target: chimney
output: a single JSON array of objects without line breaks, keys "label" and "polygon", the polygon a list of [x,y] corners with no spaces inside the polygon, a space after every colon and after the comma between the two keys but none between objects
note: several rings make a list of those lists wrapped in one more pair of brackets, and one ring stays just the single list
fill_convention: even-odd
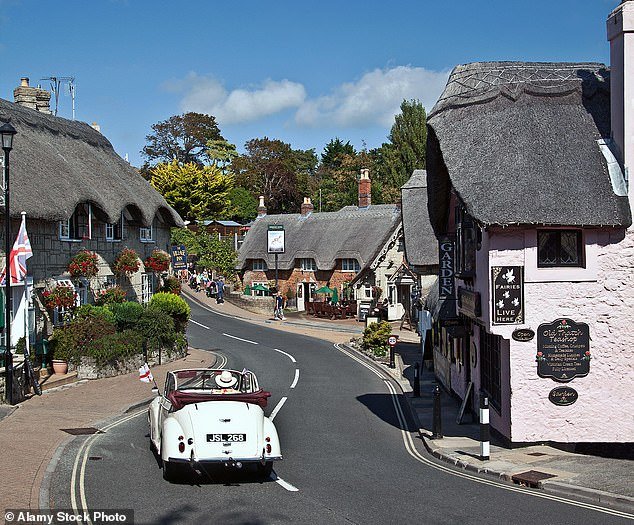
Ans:
[{"label": "chimney", "polygon": [[360,170],[360,179],[358,185],[358,204],[359,208],[365,208],[371,206],[371,181],[369,177],[369,169],[364,168]]},{"label": "chimney", "polygon": [[259,205],[257,209],[258,214],[258,218],[264,217],[267,213],[267,209],[264,203],[264,196],[260,195],[259,198]]},{"label": "chimney", "polygon": [[93,122],[91,125],[92,128],[98,132],[101,132],[99,123]]},{"label": "chimney", "polygon": [[304,201],[301,205],[301,210],[300,212],[302,216],[307,216],[311,214],[314,209],[314,207],[309,197],[304,197]]},{"label": "chimney", "polygon": [[39,88],[29,87],[29,77],[22,77],[21,80],[20,86],[14,89],[14,102],[22,106],[47,114],[51,114],[50,107],[50,102],[51,94],[47,91],[38,87]]}]

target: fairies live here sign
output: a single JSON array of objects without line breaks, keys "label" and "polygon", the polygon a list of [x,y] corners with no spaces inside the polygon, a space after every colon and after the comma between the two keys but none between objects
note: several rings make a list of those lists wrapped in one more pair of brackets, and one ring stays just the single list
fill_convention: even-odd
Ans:
[{"label": "fairies live here sign", "polygon": [[524,275],[522,266],[493,266],[491,270],[492,294],[493,301],[492,316],[492,323],[497,325],[508,324],[506,325],[520,324],[524,324]]},{"label": "fairies live here sign", "polygon": [[591,355],[589,341],[590,341],[589,328],[586,323],[577,323],[567,318],[561,318],[550,323],[540,324],[537,333],[537,372],[540,377],[552,379],[559,382],[568,382],[577,377],[585,377],[589,372]]}]

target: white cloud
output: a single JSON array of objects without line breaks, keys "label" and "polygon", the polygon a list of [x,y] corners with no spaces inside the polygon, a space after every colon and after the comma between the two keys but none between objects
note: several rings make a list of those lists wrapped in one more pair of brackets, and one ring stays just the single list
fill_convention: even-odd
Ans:
[{"label": "white cloud", "polygon": [[391,126],[393,118],[400,110],[400,105],[403,99],[416,99],[422,102],[428,113],[442,92],[450,71],[435,72],[418,67],[400,66],[385,70],[377,69],[365,74],[356,82],[345,83],[335,89],[331,95],[323,96],[305,102],[296,112],[295,119],[297,124],[308,126],[318,126],[325,123],[334,123],[343,127],[353,127],[371,125]]},{"label": "white cloud", "polygon": [[167,82],[164,87],[170,91],[185,93],[179,105],[182,111],[192,111],[214,115],[222,125],[253,121],[292,108],[297,108],[304,102],[306,95],[303,85],[285,79],[280,81],[266,80],[260,87],[249,89],[238,89],[228,92],[219,81],[211,77],[200,76],[192,72],[185,79]]}]

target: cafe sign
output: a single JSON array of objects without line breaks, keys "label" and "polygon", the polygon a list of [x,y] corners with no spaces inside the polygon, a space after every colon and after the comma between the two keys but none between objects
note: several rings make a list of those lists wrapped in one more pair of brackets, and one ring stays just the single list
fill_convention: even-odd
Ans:
[{"label": "cafe sign", "polygon": [[537,331],[537,372],[540,377],[552,379],[559,382],[568,382],[577,377],[583,377],[588,375],[591,361],[589,328],[586,323],[577,323],[567,318],[562,318],[549,323],[541,324]]},{"label": "cafe sign", "polygon": [[549,394],[549,400],[554,404],[558,406],[566,406],[571,405],[577,401],[578,397],[578,392],[574,389],[570,387],[566,386],[561,386],[559,387],[553,388]]},{"label": "cafe sign", "polygon": [[495,325],[503,325],[524,324],[524,266],[495,266],[491,268],[493,308],[492,323]]},{"label": "cafe sign", "polygon": [[450,237],[444,237],[439,240],[439,299],[455,299],[455,282],[454,278],[455,268],[455,245],[454,240]]}]

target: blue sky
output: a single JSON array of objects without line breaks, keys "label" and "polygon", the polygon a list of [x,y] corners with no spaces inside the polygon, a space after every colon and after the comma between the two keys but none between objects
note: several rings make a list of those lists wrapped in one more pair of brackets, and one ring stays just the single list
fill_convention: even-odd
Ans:
[{"label": "blue sky", "polygon": [[[336,136],[357,146],[373,148],[385,141],[402,99],[419,99],[429,111],[444,87],[449,72],[458,63],[493,60],[610,62],[604,22],[619,0],[483,0],[329,1],[264,1],[60,0],[49,2],[30,0],[0,0],[0,97],[11,101],[21,76],[29,76],[33,85],[49,86],[41,78],[75,76],[77,120],[98,123],[119,154],[138,166],[143,162],[140,153],[152,124],[189,110],[215,115],[224,136],[242,151],[246,140],[266,136],[290,143],[294,148],[322,150]],[[71,118],[71,98],[62,93],[58,115]]]}]

